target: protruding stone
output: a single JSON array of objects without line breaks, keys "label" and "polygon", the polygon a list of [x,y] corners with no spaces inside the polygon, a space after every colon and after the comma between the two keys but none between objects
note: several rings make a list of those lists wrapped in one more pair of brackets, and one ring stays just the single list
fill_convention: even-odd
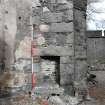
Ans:
[{"label": "protruding stone", "polygon": [[45,47],[38,48],[37,52],[38,54],[38,55],[42,56],[45,55],[43,56],[47,55],[60,56],[72,56],[73,54],[73,48],[66,47],[56,46],[49,46],[47,47],[43,48]]}]

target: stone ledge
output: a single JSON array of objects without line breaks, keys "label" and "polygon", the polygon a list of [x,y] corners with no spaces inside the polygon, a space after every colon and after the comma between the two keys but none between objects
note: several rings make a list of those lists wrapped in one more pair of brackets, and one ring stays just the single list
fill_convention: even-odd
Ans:
[{"label": "stone ledge", "polygon": [[68,47],[54,46],[49,46],[47,47],[43,47],[37,48],[37,53],[39,56],[43,56],[47,55],[48,57],[48,55],[59,56],[72,56],[74,52],[73,48]]}]

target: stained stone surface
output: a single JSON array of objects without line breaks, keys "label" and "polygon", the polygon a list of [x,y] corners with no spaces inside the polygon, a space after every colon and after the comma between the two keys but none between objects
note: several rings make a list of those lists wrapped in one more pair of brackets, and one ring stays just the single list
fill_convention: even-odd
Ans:
[{"label": "stained stone surface", "polygon": [[[46,12],[43,12],[42,8],[38,7],[37,6],[33,8],[33,20],[36,27],[40,27],[38,26],[43,23],[43,24],[47,24],[49,27],[49,32],[43,33],[42,31],[42,35],[45,39],[47,45],[45,46],[47,47],[41,46],[37,47],[37,51],[39,56],[60,56],[60,69],[61,85],[66,84],[66,79],[65,77],[71,78],[71,74],[73,74],[74,64],[73,65],[74,49],[74,35],[73,30],[74,32],[73,19],[73,2],[72,0],[66,1],[68,0],[61,0],[63,1],[57,0],[47,0],[45,4],[46,10]],[[72,82],[68,79],[67,83],[69,84]],[[36,32],[37,32],[37,30],[33,30]],[[36,33],[35,36],[37,36]],[[65,76],[62,75],[65,74]],[[37,21],[36,23],[34,22]]]},{"label": "stained stone surface", "polygon": [[[23,86],[24,88],[24,85],[31,84],[31,53],[31,45],[32,25],[36,26],[35,27],[33,34],[34,32],[35,41],[38,40],[38,34],[41,34],[44,39],[45,43],[40,44],[40,42],[39,41],[39,46],[37,46],[37,55],[40,56],[59,56],[60,58],[60,83],[62,87],[63,85],[66,90],[66,85],[67,83],[68,87],[72,87],[71,83],[74,78],[74,74],[76,71],[77,79],[78,79],[86,68],[86,44],[85,27],[85,23],[84,14],[81,10],[74,9],[73,2],[72,0],[45,0],[47,1],[42,9],[41,5],[43,5],[37,0],[33,0],[33,4],[30,0],[15,0],[17,1],[9,0],[5,0],[9,2],[3,4],[3,0],[1,0],[1,5],[0,10],[1,12],[0,17],[2,21],[0,19],[0,26],[1,24],[0,37],[2,41],[2,39],[6,42],[7,46],[5,48],[3,47],[0,48],[7,51],[3,53],[0,49],[0,54],[5,54],[6,60],[6,68],[8,68],[12,66],[14,71],[14,77],[15,78],[11,79],[13,86],[17,84],[16,86]],[[40,32],[39,27],[42,24],[47,24],[49,27],[49,32]],[[5,8],[1,8],[3,5],[5,5]],[[3,35],[7,35],[5,39]],[[20,80],[24,80],[21,83]],[[3,44],[5,42],[0,42],[1,43]],[[1,30],[3,29],[4,31]]]},{"label": "stained stone surface", "polygon": [[[27,0],[28,1],[21,0],[21,2],[20,2],[16,0],[1,0],[1,11],[0,13],[2,13],[1,18],[2,19],[1,22],[4,22],[0,24],[2,25],[0,29],[2,29],[0,36],[3,45],[1,50],[0,51],[4,51],[2,53],[2,58],[0,58],[1,65],[4,61],[4,70],[2,67],[2,70],[6,71],[2,73],[4,74],[3,75],[0,79],[0,88],[3,88],[5,92],[3,94],[13,93],[17,91],[18,90],[24,91],[19,88],[25,87],[23,86],[26,85],[25,80],[25,75],[26,75],[23,68],[29,63],[30,65],[31,51],[31,43],[30,45],[31,39],[30,41],[31,35],[31,28],[30,24],[31,24],[30,20],[31,12],[31,8],[30,10],[31,5],[30,4],[31,2]],[[0,94],[1,97],[3,95],[1,94]],[[24,6],[22,5],[25,4]],[[5,93],[6,91],[7,93]],[[20,89],[17,89],[18,88]]]}]

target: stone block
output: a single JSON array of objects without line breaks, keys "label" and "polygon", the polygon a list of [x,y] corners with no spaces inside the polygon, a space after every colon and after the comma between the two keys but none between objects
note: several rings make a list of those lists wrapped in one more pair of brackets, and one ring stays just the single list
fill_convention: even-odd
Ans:
[{"label": "stone block", "polygon": [[67,41],[67,36],[68,32],[67,34],[65,33],[60,33],[51,32],[47,33],[44,33],[44,36],[48,45],[62,46],[66,46],[67,44],[66,45]]},{"label": "stone block", "polygon": [[64,12],[63,21],[68,22],[73,20],[73,9],[71,9],[69,10]]},{"label": "stone block", "polygon": [[[65,85],[64,84],[60,86],[63,87],[64,91],[65,94],[69,94],[70,96],[74,96],[74,89],[72,85],[71,84]],[[67,99],[70,99],[68,97],[67,95]],[[66,98],[65,97],[65,99],[66,99]]]},{"label": "stone block", "polygon": [[64,5],[61,4],[57,5],[56,10],[57,11],[63,11],[71,9],[71,7],[65,4]]},{"label": "stone block", "polygon": [[80,79],[84,78],[85,75],[87,70],[87,61],[85,60],[76,60],[75,65],[75,71],[76,69],[75,74],[76,78],[74,79],[78,80],[82,80]]},{"label": "stone block", "polygon": [[57,3],[49,3],[48,6],[51,12],[56,12],[56,9]]},{"label": "stone block", "polygon": [[60,57],[60,61],[61,65],[63,63],[70,63],[70,64],[74,63],[74,60],[72,56],[62,56]]},{"label": "stone block", "polygon": [[60,78],[60,84],[62,85],[66,85],[64,86],[69,85],[70,85],[73,79],[73,76],[75,75],[68,73],[64,74],[61,74],[60,76],[61,80]]},{"label": "stone block", "polygon": [[48,57],[48,55],[59,56],[72,56],[74,52],[73,48],[66,47],[64,46],[65,47],[57,46],[51,46],[51,45],[47,47],[41,47],[37,49],[37,54],[41,56],[45,55],[43,56],[47,55]]},{"label": "stone block", "polygon": [[67,4],[72,8],[73,8],[73,4],[72,0],[57,0],[58,5],[59,4],[63,4],[61,5]]},{"label": "stone block", "polygon": [[53,22],[62,22],[62,19],[63,13],[52,13],[48,12],[50,13],[46,12],[48,13],[44,13],[43,18],[44,22],[48,22],[46,23]]},{"label": "stone block", "polygon": [[66,39],[66,43],[69,44],[74,43],[74,33],[72,32],[73,33],[68,33]]},{"label": "stone block", "polygon": [[52,23],[50,29],[51,32],[73,32],[73,22],[67,23],[63,23],[65,22],[61,23]]},{"label": "stone block", "polygon": [[[18,5],[22,7],[21,8],[17,8],[17,29],[16,40],[23,40],[25,36],[31,36],[31,31],[32,29],[30,25],[31,25],[30,17],[31,13],[29,9],[29,7],[24,7],[23,9],[23,4],[20,3],[20,5],[18,1],[18,4]],[[13,31],[13,30],[12,29],[12,31]]]},{"label": "stone block", "polygon": [[33,24],[38,25],[40,24],[40,16],[33,16],[32,21]]},{"label": "stone block", "polygon": [[48,40],[48,44],[51,45],[60,46],[64,46],[66,43],[66,35],[62,33],[53,33],[49,34],[50,36],[50,38]]},{"label": "stone block", "polygon": [[40,16],[41,12],[41,8],[40,7],[38,8],[34,8],[32,12],[32,16]]},{"label": "stone block", "polygon": [[75,44],[78,46],[86,45],[86,37],[84,32],[76,32],[75,35]]},{"label": "stone block", "polygon": [[32,73],[27,73],[29,74],[25,74],[25,83],[30,84],[31,84],[32,81],[31,76],[32,78]]},{"label": "stone block", "polygon": [[64,63],[66,64],[60,64],[60,74],[63,75],[69,74],[73,74],[74,70],[74,64],[68,63]]},{"label": "stone block", "polygon": [[57,0],[57,4],[58,4],[56,9],[57,11],[61,11],[68,10],[73,8],[73,2],[71,1],[68,2],[67,0]]},{"label": "stone block", "polygon": [[75,49],[75,57],[78,58],[86,58],[87,57],[86,53],[87,54],[86,52],[87,50],[86,51],[85,47],[81,46],[76,46]]}]

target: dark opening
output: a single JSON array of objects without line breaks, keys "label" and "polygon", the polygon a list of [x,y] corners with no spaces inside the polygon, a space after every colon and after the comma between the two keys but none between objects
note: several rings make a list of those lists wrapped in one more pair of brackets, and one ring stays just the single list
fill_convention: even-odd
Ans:
[{"label": "dark opening", "polygon": [[55,73],[55,77],[56,83],[60,85],[60,56],[41,56],[41,59],[52,61],[54,61],[56,64],[55,68],[56,66]]}]

